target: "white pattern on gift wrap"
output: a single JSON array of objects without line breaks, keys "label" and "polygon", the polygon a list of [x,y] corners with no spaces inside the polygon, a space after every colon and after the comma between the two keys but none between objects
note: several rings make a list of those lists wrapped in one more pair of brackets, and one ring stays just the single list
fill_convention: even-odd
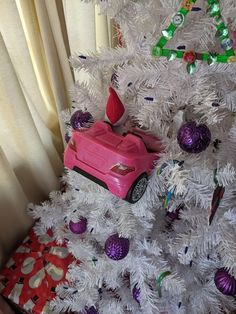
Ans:
[{"label": "white pattern on gift wrap", "polygon": [[61,268],[57,267],[54,265],[50,263],[46,265],[45,269],[49,276],[51,276],[51,278],[55,281],[59,281],[63,278],[64,274],[64,270]]},{"label": "white pattern on gift wrap", "polygon": [[44,279],[46,274],[45,275],[45,271],[43,267],[41,270],[40,270],[34,275],[29,279],[29,287],[33,289],[37,289],[42,283],[43,279]]},{"label": "white pattern on gift wrap", "polygon": [[26,236],[22,243],[24,244],[30,240],[30,237],[28,236]]},{"label": "white pattern on gift wrap", "polygon": [[24,310],[25,310],[29,313],[33,313],[33,311],[32,311],[35,305],[33,301],[30,299],[24,304]]},{"label": "white pattern on gift wrap", "polygon": [[30,236],[26,238],[24,242],[27,247],[19,246],[16,253],[8,262],[8,267],[5,268],[4,276],[1,278],[3,287],[0,288],[4,296],[9,299],[21,309],[22,313],[30,313],[51,314],[53,313],[49,306],[49,301],[54,297],[56,285],[64,278],[68,268],[68,265],[72,262],[73,258],[66,247],[62,246],[58,246],[53,238],[47,235],[44,235],[39,239],[37,235],[31,230]]},{"label": "white pattern on gift wrap", "polygon": [[[30,313],[33,313],[33,310],[35,306],[35,304],[32,299],[29,299],[24,305],[24,310],[25,310]],[[50,308],[49,306],[49,302],[45,302],[47,303],[45,305],[40,313],[41,314],[53,314],[53,313]]]},{"label": "white pattern on gift wrap", "polygon": [[36,262],[35,258],[31,257],[29,257],[25,259],[23,263],[21,268],[21,272],[26,275],[27,274],[31,273],[34,267],[35,262]]},{"label": "white pattern on gift wrap", "polygon": [[[55,281],[59,281],[63,278],[64,274],[64,270],[61,268],[56,266],[49,262],[48,263],[45,267],[41,269],[29,279],[29,286],[33,289],[34,289],[38,288],[41,284],[46,275],[45,270],[49,276]],[[30,274],[33,270],[36,263],[36,259],[32,257],[27,257],[24,261],[21,268],[21,272],[26,275],[26,274]],[[52,254],[61,257],[59,258],[64,258],[68,256],[68,253],[65,252],[68,250],[64,250],[64,248],[57,247],[53,252],[52,250]],[[42,254],[38,254],[39,258],[42,258]]]},{"label": "white pattern on gift wrap", "polygon": [[68,249],[64,247],[52,247],[49,252],[49,253],[57,256],[58,257],[62,259],[66,258],[69,254]]},{"label": "white pattern on gift wrap", "polygon": [[54,239],[47,234],[43,235],[41,235],[38,237],[38,241],[43,244],[47,244],[54,241]]},{"label": "white pattern on gift wrap", "polygon": [[19,304],[19,299],[22,292],[23,286],[23,284],[19,283],[15,284],[15,285],[8,297],[11,300],[15,300],[13,301],[17,304]]},{"label": "white pattern on gift wrap", "polygon": [[49,306],[49,303],[47,302],[44,307],[41,313],[42,314],[53,314],[53,313]]},{"label": "white pattern on gift wrap", "polygon": [[6,264],[7,269],[8,268],[12,267],[15,263],[16,262],[12,259],[14,258],[10,258]]},{"label": "white pattern on gift wrap", "polygon": [[31,251],[30,248],[22,246],[18,247],[18,249],[16,251],[16,253],[29,253]]}]

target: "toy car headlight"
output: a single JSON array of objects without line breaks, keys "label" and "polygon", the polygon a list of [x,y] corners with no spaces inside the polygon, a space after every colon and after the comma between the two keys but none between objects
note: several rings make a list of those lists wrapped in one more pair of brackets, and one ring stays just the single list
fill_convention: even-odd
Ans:
[{"label": "toy car headlight", "polygon": [[127,166],[122,164],[118,164],[114,165],[111,169],[111,171],[121,175],[125,175],[135,170],[134,167]]}]

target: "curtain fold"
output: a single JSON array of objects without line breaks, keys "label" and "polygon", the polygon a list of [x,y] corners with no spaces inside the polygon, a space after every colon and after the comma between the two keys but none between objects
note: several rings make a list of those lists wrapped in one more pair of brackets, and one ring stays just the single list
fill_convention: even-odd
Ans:
[{"label": "curtain fold", "polygon": [[[69,67],[68,60],[68,56],[65,47],[61,30],[61,27],[56,4],[56,0],[52,0],[48,1],[44,0],[35,0],[34,2],[39,24],[40,31],[44,48],[49,78],[55,104],[55,108],[57,112],[57,115],[59,115],[61,111],[67,108],[69,103],[68,90],[72,88],[73,82],[72,74]],[[65,133],[64,123],[59,119],[61,134]],[[25,0],[20,1],[25,3]]]},{"label": "curtain fold", "polygon": [[[63,0],[64,11],[68,37],[71,53],[71,55],[75,54],[79,51],[85,54],[89,51],[96,52],[96,35],[95,12],[94,5],[91,3],[85,3],[80,1],[74,0]],[[84,80],[89,80],[88,74],[83,71],[79,73],[74,71],[75,80],[83,81]]]},{"label": "curtain fold", "polygon": [[0,146],[0,167],[1,171],[0,190],[0,220],[1,224],[0,233],[1,246],[0,247],[0,265],[5,261],[5,257],[9,255],[15,243],[19,242],[24,236],[28,228],[32,222],[25,212],[25,208],[28,201],[22,187],[1,148]]},{"label": "curtain fold", "polygon": [[87,4],[77,0],[0,0],[0,160],[0,264],[4,260],[15,244],[22,239],[32,222],[25,213],[25,208],[28,202],[39,202],[47,198],[50,191],[58,189],[59,185],[58,178],[61,174],[63,169],[62,156],[64,148],[64,126],[60,118],[60,111],[70,108],[69,91],[72,87],[75,79],[86,77],[72,72],[68,60],[69,56],[79,51],[94,51],[102,47],[108,47],[111,41],[107,19],[99,14],[99,8],[95,8],[92,3]]},{"label": "curtain fold", "polygon": [[100,14],[100,8],[97,4],[95,7],[95,30],[96,34],[95,39],[96,37],[96,50],[98,51],[103,47],[109,47],[110,43],[109,42],[109,32],[108,28],[109,26],[108,21],[106,16]]},{"label": "curtain fold", "polygon": [[69,108],[69,98],[67,92],[73,84],[73,78],[68,61],[69,53],[66,49],[68,42],[65,43],[65,35],[63,36],[62,28],[64,25],[59,22],[64,20],[59,18],[56,2],[60,4],[60,1],[52,0],[48,1],[40,0],[16,0],[16,3],[24,33],[26,38],[29,52],[37,81],[39,85],[41,95],[44,98],[43,111],[49,114],[46,120],[46,126],[50,128],[53,133],[55,145],[59,153],[63,150],[61,134],[64,134],[64,126],[58,118],[58,114],[64,109]]},{"label": "curtain fold", "polygon": [[[16,73],[13,66],[2,37],[0,37],[0,48],[1,52],[0,59],[0,70],[1,74],[0,81],[1,106],[0,106],[1,144],[3,149],[10,161],[13,169],[29,200],[37,198],[39,199],[55,186],[57,179],[54,171],[47,154],[44,148],[39,134],[34,122],[25,97]],[[33,185],[37,186],[37,189],[32,189]]]}]

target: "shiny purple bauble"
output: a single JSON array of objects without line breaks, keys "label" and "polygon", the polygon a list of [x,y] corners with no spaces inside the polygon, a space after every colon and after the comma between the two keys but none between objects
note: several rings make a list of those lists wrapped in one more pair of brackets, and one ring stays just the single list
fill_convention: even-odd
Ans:
[{"label": "shiny purple bauble", "polygon": [[179,215],[180,209],[175,210],[177,211],[171,212],[167,212],[166,216],[172,221],[177,220],[179,219]]},{"label": "shiny purple bauble", "polygon": [[175,220],[179,220],[180,218],[180,210],[182,210],[184,208],[182,204],[178,206],[175,211],[171,212],[167,212],[166,215],[169,219],[169,220],[173,221]]},{"label": "shiny purple bauble", "polygon": [[217,270],[215,274],[214,281],[217,288],[222,294],[230,296],[235,296],[236,294],[236,279],[232,276],[229,273],[225,268],[221,268]]},{"label": "shiny purple bauble", "polygon": [[92,122],[93,122],[93,118],[91,114],[88,111],[84,112],[82,110],[78,110],[74,112],[71,117],[70,120],[71,127],[75,130],[80,130],[78,129],[89,127]]},{"label": "shiny purple bauble", "polygon": [[85,313],[88,314],[99,314],[95,307],[93,306],[85,310]]},{"label": "shiny purple bauble", "polygon": [[68,143],[71,137],[70,137],[68,133],[66,133],[65,136],[65,142]]},{"label": "shiny purple bauble", "polygon": [[179,146],[181,147],[181,149],[189,153],[194,153],[196,154],[201,152],[205,150],[209,145],[211,141],[211,133],[209,129],[205,124],[201,124],[197,125],[197,123],[193,121],[186,123],[182,125],[178,132],[177,138]]},{"label": "shiny purple bauble", "polygon": [[81,216],[80,221],[76,222],[70,221],[69,225],[69,229],[70,229],[72,233],[76,234],[80,234],[84,233],[87,229],[87,219],[83,217],[82,218]]},{"label": "shiny purple bauble", "polygon": [[126,257],[129,251],[129,239],[120,237],[119,236],[118,234],[113,234],[115,235],[112,235],[106,240],[105,245],[105,252],[108,257],[113,260],[120,260]]},{"label": "shiny purple bauble", "polygon": [[136,300],[139,304],[140,302],[141,292],[140,288],[137,287],[137,284],[136,284],[133,289],[132,293],[134,300]]}]

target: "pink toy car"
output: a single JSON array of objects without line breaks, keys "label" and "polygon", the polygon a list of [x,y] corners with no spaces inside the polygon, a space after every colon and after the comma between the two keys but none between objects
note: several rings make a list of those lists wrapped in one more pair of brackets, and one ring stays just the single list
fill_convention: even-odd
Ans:
[{"label": "pink toy car", "polygon": [[65,166],[76,171],[97,183],[106,188],[115,195],[132,203],[137,202],[143,195],[146,189],[149,176],[153,167],[154,161],[158,159],[158,153],[162,151],[161,142],[153,136],[146,134],[140,130],[134,130],[135,133],[129,133],[123,136],[115,133],[107,122],[97,121],[88,129],[80,131],[74,131],[65,151],[64,158],[64,162]]}]

